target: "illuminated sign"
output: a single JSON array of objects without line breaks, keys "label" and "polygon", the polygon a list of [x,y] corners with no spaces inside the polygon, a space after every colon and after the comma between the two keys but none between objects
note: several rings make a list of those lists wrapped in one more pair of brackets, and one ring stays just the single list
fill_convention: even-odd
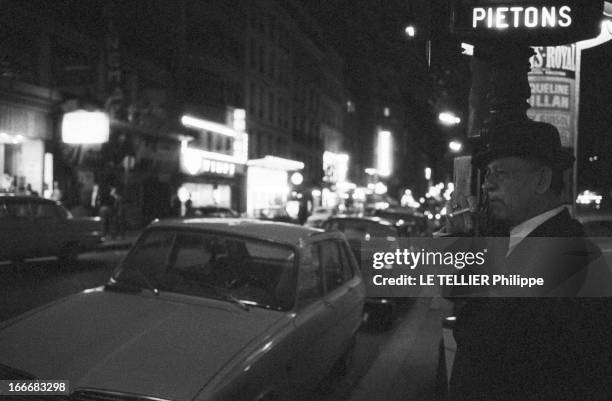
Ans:
[{"label": "illuminated sign", "polygon": [[451,20],[451,29],[452,33],[466,40],[481,40],[500,39],[525,40],[532,44],[551,45],[571,42],[596,36],[598,32],[598,25],[602,16],[602,2],[593,1],[585,2],[578,0],[553,1],[549,0],[514,1],[474,0],[455,0],[452,5]]},{"label": "illuminated sign", "polygon": [[97,111],[76,110],[63,114],[61,130],[63,142],[71,144],[95,144],[108,142],[110,126],[109,117],[105,112]]},{"label": "illuminated sign", "polygon": [[474,7],[472,10],[472,28],[506,29],[511,28],[561,27],[566,28],[572,24],[572,9],[568,6],[554,7],[525,7],[517,6],[509,7],[505,6],[503,7]]},{"label": "illuminated sign", "polygon": [[204,173],[208,173],[231,176],[234,176],[235,172],[235,165],[231,163],[223,162],[201,158],[195,162],[191,161],[184,163],[184,167],[189,174],[196,175]]},{"label": "illuminated sign", "polygon": [[231,157],[227,155],[211,152],[204,151],[197,149],[187,147],[186,142],[182,144],[181,153],[181,166],[183,171],[191,175],[196,175],[206,173],[216,174],[228,176],[235,176],[235,165],[232,161]]}]

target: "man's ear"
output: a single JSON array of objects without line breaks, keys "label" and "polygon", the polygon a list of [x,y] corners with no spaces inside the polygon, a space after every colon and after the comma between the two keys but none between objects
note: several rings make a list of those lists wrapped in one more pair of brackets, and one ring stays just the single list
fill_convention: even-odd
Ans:
[{"label": "man's ear", "polygon": [[547,166],[542,166],[539,170],[537,183],[536,184],[536,193],[540,194],[544,194],[550,189],[552,181],[553,172],[551,168]]}]

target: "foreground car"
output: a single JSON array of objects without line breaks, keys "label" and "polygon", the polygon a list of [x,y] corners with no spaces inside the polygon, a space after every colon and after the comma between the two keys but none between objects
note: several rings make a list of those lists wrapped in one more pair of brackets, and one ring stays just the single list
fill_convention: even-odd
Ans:
[{"label": "foreground car", "polygon": [[93,398],[106,393],[104,400],[128,400],[128,395],[175,401],[192,400],[281,400],[298,399],[316,386],[330,370],[342,370],[349,358],[362,314],[364,290],[359,271],[341,233],[328,233],[295,225],[240,219],[178,219],[154,223],[145,231],[119,266],[106,286],[69,297],[5,323],[0,328],[0,379],[22,378],[59,379],[69,380],[75,392]]},{"label": "foreground car", "polygon": [[94,217],[75,218],[58,202],[52,200],[30,196],[20,196],[0,195],[0,204],[0,260],[8,260],[18,261],[27,257],[57,256],[64,261],[72,261],[79,252],[93,249],[101,240],[102,235],[100,218]]}]

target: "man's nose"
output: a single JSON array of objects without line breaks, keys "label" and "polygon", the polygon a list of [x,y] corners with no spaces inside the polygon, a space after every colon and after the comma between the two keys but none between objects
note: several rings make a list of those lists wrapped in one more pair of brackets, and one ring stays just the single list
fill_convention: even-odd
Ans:
[{"label": "man's nose", "polygon": [[487,178],[485,178],[481,186],[482,189],[486,191],[490,191],[490,190],[494,189],[495,185]]}]

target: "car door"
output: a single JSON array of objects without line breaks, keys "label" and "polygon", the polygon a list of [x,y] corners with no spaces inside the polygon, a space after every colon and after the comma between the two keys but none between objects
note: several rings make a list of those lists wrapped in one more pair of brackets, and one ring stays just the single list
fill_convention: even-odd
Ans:
[{"label": "car door", "polygon": [[28,199],[15,197],[6,197],[1,200],[0,209],[0,242],[2,245],[0,253],[0,259],[20,259],[26,257],[34,256],[37,247],[35,238],[37,230],[34,224],[30,209]]},{"label": "car door", "polygon": [[360,325],[363,306],[363,291],[360,277],[349,254],[348,246],[340,238],[321,242],[320,247],[324,289],[324,304],[333,311],[335,318],[335,327],[333,331],[333,342],[336,350],[342,350],[346,348],[347,343]]},{"label": "car door", "polygon": [[333,340],[336,314],[332,308],[324,302],[320,252],[318,243],[314,242],[303,246],[300,253],[300,261],[298,269],[297,311],[294,323],[296,327],[292,342],[296,351],[287,368],[289,383],[299,392],[303,389],[311,389],[320,382],[331,366],[329,362],[329,356],[335,352]]},{"label": "car door", "polygon": [[39,246],[41,254],[48,255],[53,255],[57,254],[62,246],[70,240],[70,234],[68,228],[59,212],[58,206],[51,202],[40,199],[34,199],[30,201],[34,224],[37,228],[36,236]]}]

